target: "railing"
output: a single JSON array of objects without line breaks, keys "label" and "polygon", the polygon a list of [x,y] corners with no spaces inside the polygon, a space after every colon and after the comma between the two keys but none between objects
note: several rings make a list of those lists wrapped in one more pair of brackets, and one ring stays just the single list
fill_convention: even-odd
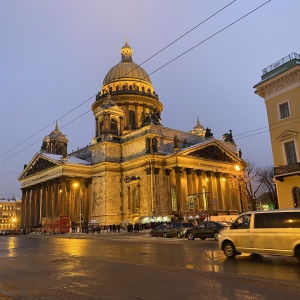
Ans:
[{"label": "railing", "polygon": [[274,174],[275,176],[282,175],[287,175],[295,173],[300,172],[300,163],[294,163],[296,164],[282,166],[274,168]]},{"label": "railing", "polygon": [[300,59],[300,55],[297,53],[294,52],[290,54],[279,60],[267,67],[262,70],[263,75],[277,68],[285,63],[294,59]]},{"label": "railing", "polygon": [[295,53],[292,53],[279,60],[267,67],[262,70],[262,74],[261,79],[264,80],[267,78],[268,78],[279,72],[286,70],[298,64],[300,64],[300,55],[294,52]]}]

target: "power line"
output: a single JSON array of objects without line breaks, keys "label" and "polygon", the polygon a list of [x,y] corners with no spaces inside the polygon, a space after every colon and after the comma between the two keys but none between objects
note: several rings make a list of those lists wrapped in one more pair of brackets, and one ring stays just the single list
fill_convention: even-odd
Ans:
[{"label": "power line", "polygon": [[[251,14],[265,5],[272,0],[268,0],[261,5],[244,15],[235,21],[224,27],[220,30],[189,49],[171,60],[149,74],[150,75],[160,70],[171,63],[189,52],[212,38],[230,27]],[[28,138],[16,146],[0,156],[0,158],[4,156],[12,151],[36,135],[55,123],[56,121],[61,119],[69,114],[96,96],[99,93],[97,93],[92,96],[69,111],[60,117],[55,121],[51,122],[51,123]],[[148,61],[155,56],[192,31],[223,10],[236,1],[234,0],[202,22],[197,25],[171,43],[169,44],[159,51],[143,62],[141,65]],[[39,142],[40,140],[23,149],[11,156],[0,162],[2,163],[8,160]],[[89,111],[77,117],[61,127],[62,128],[68,125],[81,117],[91,111]]]},{"label": "power line", "polygon": [[212,35],[202,41],[184,52],[168,62],[157,69],[148,75],[151,75],[176,60],[189,52],[215,36],[227,29],[241,20],[251,14],[265,5],[272,0],[269,0],[257,7],[248,13],[241,17],[235,21],[226,26]]},{"label": "power line", "polygon": [[[235,135],[235,137],[238,136],[246,134],[263,129],[267,128],[269,129],[260,132],[251,134],[249,135],[243,136],[239,138],[234,138],[237,140],[245,138],[259,134],[267,132],[272,130],[279,129],[286,126],[286,124],[281,124],[289,121],[293,121],[291,120],[284,120],[286,121],[276,123],[269,126],[262,127],[258,129],[250,131],[247,132],[243,134]],[[287,125],[291,125],[296,124],[300,122],[300,120],[298,120],[289,124]],[[298,117],[292,120],[299,119],[299,117]],[[276,125],[280,125],[276,127],[275,127]]]},{"label": "power line", "polygon": [[[188,31],[186,32],[175,40],[151,56],[140,64],[124,75],[121,77],[124,77],[137,68],[153,58],[175,43],[198,27],[206,22],[222,11],[226,8],[233,4],[237,0],[234,0],[207,18],[203,21],[198,24]],[[43,128],[20,143],[3,154],[0,157],[1,158],[10,152],[14,150],[25,143],[26,142],[46,129],[52,125],[57,121],[61,119],[69,114],[87,102],[93,98],[97,95],[97,93],[92,96],[63,115]]]},{"label": "power line", "polygon": [[[237,1],[235,0],[234,0],[228,4],[210,16],[203,21],[198,24],[188,31],[186,32],[182,35],[154,54],[140,64],[139,64],[134,68],[123,76],[120,78],[124,77],[129,74],[134,70],[136,69],[159,54],[178,41],[182,38],[187,35],[194,30],[205,23],[212,18],[225,9]],[[146,78],[145,76],[144,80]]]},{"label": "power line", "polygon": [[[95,97],[97,95],[94,95],[92,96],[86,100],[69,111],[63,115],[58,118],[57,120],[52,122],[34,134],[17,145],[0,156],[0,158],[1,158],[15,149],[29,140],[43,131],[47,128],[56,123],[56,121],[57,121],[63,118],[87,102],[91,99]],[[86,114],[87,113],[85,113],[80,116],[80,117]],[[78,117],[74,119],[74,120],[78,119]],[[73,122],[72,121],[68,123],[68,124]],[[2,161],[3,162],[7,160]],[[62,128],[61,126],[60,128]]]},{"label": "power line", "polygon": [[[24,148],[16,153],[14,154],[2,161],[0,162],[2,163],[16,156],[20,153],[26,150],[36,144],[42,141],[44,139],[40,139],[36,141],[25,148]],[[61,128],[63,128],[67,126],[75,121],[88,113],[90,113],[90,110],[84,113],[67,123],[60,127]]]}]

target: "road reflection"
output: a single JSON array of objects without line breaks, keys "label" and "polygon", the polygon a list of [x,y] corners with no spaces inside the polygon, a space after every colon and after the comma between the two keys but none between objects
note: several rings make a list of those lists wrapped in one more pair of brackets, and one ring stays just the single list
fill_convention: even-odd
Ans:
[{"label": "road reflection", "polygon": [[243,255],[238,256],[234,259],[227,259],[217,245],[216,241],[189,241],[182,239],[154,239],[148,238],[132,240],[124,238],[98,237],[94,239],[82,238],[77,238],[41,236],[42,237],[8,237],[4,239],[0,239],[0,257],[36,256],[49,258],[53,266],[62,271],[60,276],[85,276],[86,274],[81,270],[86,270],[85,265],[87,261],[92,261],[95,268],[101,265],[101,261],[108,261],[128,264],[145,265],[159,268],[174,269],[180,269],[204,271],[214,273],[224,273],[278,280],[285,280],[291,282],[300,282],[300,264],[296,258],[290,257],[286,257]]}]

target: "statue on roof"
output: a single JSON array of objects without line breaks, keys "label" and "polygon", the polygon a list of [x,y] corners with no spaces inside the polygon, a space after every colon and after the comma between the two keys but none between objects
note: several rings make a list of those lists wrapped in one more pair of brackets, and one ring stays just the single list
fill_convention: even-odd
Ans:
[{"label": "statue on roof", "polygon": [[205,138],[208,138],[213,137],[213,133],[211,133],[211,129],[207,127],[206,130],[205,134]]},{"label": "statue on roof", "polygon": [[227,133],[223,134],[223,140],[226,142],[234,143],[232,132],[232,130],[229,130],[229,133]]},{"label": "statue on roof", "polygon": [[160,125],[161,125],[161,116],[159,111],[155,108],[148,113],[146,113],[142,112],[140,120],[141,124],[140,128],[141,127],[151,124]]},{"label": "statue on roof", "polygon": [[47,150],[47,145],[49,144],[45,141],[42,142],[41,150]]},{"label": "statue on roof", "polygon": [[178,146],[179,142],[177,135],[175,135],[173,141],[174,141],[174,145],[173,149],[175,149],[179,148],[179,144]]}]

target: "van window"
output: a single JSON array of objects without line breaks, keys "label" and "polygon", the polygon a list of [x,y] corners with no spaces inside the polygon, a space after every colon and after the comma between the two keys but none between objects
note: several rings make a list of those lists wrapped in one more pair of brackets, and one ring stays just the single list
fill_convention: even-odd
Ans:
[{"label": "van window", "polygon": [[245,214],[240,217],[233,223],[232,227],[235,229],[249,229],[250,225],[251,215],[249,214]]},{"label": "van window", "polygon": [[254,228],[300,228],[300,212],[277,212],[275,213],[256,213],[255,215],[254,224]]}]

